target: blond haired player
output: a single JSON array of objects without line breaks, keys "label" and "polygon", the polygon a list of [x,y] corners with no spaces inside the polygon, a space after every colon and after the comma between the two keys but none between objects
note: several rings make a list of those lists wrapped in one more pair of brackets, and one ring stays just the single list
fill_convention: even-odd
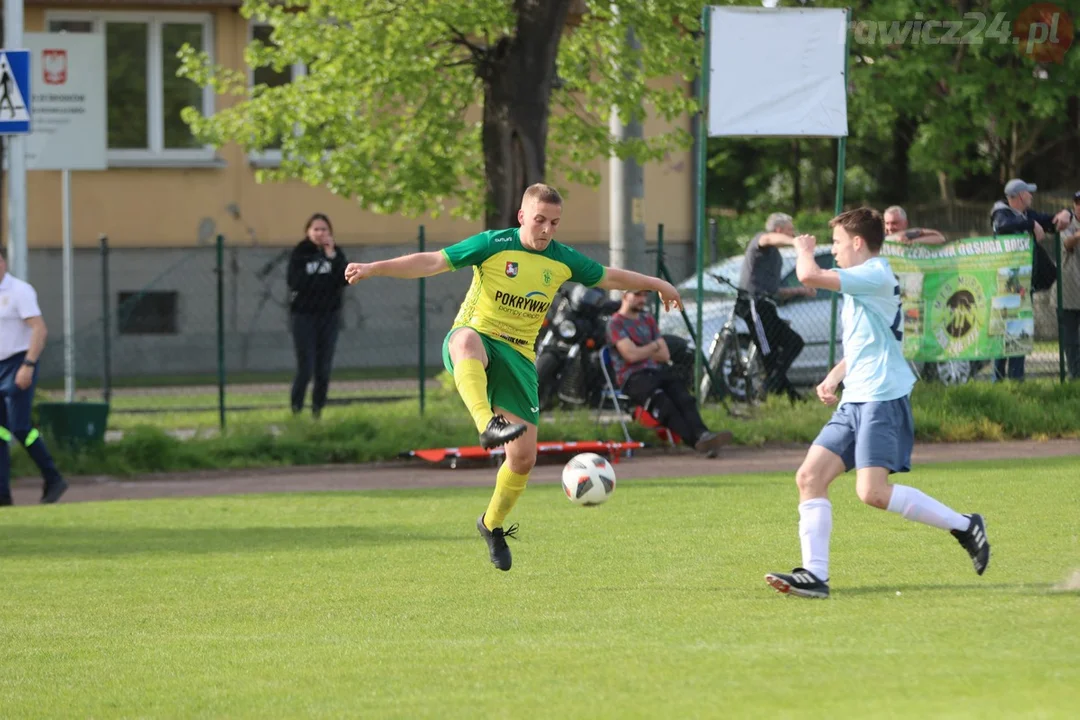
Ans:
[{"label": "blond haired player", "polygon": [[536,459],[539,406],[534,347],[542,322],[558,288],[567,280],[605,289],[658,291],[666,309],[682,307],[678,291],[668,282],[631,271],[605,267],[554,239],[562,213],[562,197],[553,187],[538,183],[525,190],[517,217],[521,227],[485,231],[440,251],[411,254],[375,263],[349,263],[344,274],[350,284],[373,277],[416,279],[472,266],[473,280],[443,346],[443,360],[480,434],[480,445],[487,449],[506,445],[506,461],[500,466],[492,499],[476,525],[487,543],[491,562],[501,571],[511,569],[511,553],[504,538],[512,537],[517,525],[503,531],[503,522],[523,492]]}]

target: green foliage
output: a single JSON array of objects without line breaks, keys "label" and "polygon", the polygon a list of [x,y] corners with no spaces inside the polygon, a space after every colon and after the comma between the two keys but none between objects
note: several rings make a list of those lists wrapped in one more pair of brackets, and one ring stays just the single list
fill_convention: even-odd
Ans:
[{"label": "green foliage", "polygon": [[[404,5],[396,0],[307,0],[283,5],[265,0],[245,0],[240,13],[246,18],[261,18],[273,26],[270,46],[254,40],[244,53],[247,66],[282,70],[296,64],[307,65],[308,73],[284,85],[247,87],[245,72],[211,64],[207,55],[187,46],[182,52],[181,75],[240,101],[205,118],[194,108],[185,109],[183,117],[199,140],[216,146],[235,141],[247,152],[281,145],[283,159],[279,167],[260,171],[262,180],[299,179],[354,199],[370,211],[414,215],[445,212],[471,218],[483,217],[485,186],[480,120],[472,110],[484,106],[483,74],[490,50],[497,54],[500,43],[513,42],[516,30],[515,5],[505,0],[481,0],[467,3],[421,0]],[[585,21],[562,37],[557,67],[561,82],[555,89],[535,88],[542,105],[561,109],[550,117],[550,173],[556,170],[575,180],[596,184],[600,177],[585,166],[598,158],[615,154],[649,160],[689,143],[689,133],[680,131],[621,146],[615,146],[607,130],[611,106],[618,106],[625,117],[640,107],[669,120],[686,115],[695,104],[683,85],[663,86],[658,79],[680,78],[688,83],[694,71],[697,42],[689,31],[677,30],[675,22],[692,31],[701,5],[691,0],[618,1],[614,19],[611,1],[589,0]],[[629,22],[634,24],[642,49],[630,53],[624,36]],[[640,66],[616,68],[615,59],[640,60]],[[538,82],[527,74],[519,82]]]}]

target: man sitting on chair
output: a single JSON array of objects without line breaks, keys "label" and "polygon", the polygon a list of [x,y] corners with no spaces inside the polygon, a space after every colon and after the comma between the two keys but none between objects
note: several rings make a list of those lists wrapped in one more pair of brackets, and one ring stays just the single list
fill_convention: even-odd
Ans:
[{"label": "man sitting on chair", "polygon": [[719,448],[731,441],[733,435],[727,431],[718,433],[710,431],[703,422],[693,398],[671,370],[670,353],[653,316],[645,312],[649,291],[628,291],[623,294],[619,311],[610,318],[607,331],[608,343],[616,350],[611,354],[614,373],[614,382],[633,402],[644,407],[658,422],[681,437],[684,443],[698,451],[714,458]]}]

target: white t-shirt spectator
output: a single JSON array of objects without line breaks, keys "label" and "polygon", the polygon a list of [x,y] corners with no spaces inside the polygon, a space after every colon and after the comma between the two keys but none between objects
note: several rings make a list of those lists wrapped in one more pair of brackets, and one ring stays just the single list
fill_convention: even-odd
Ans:
[{"label": "white t-shirt spectator", "polygon": [[18,353],[27,351],[30,346],[32,331],[25,321],[30,318],[40,316],[41,312],[38,305],[36,292],[31,285],[13,276],[6,272],[0,282],[0,362]]}]

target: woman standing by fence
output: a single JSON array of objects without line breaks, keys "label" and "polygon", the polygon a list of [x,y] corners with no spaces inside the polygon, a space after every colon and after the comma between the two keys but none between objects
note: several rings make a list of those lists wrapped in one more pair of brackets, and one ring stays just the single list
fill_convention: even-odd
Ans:
[{"label": "woman standing by fence", "polygon": [[290,324],[297,356],[297,370],[291,392],[291,406],[294,414],[301,412],[308,384],[314,375],[312,395],[312,410],[314,417],[318,418],[326,401],[334,352],[339,331],[343,289],[347,285],[343,275],[347,262],[343,252],[335,246],[330,218],[317,212],[307,221],[304,239],[294,249],[291,255],[287,273],[287,283],[291,292],[290,313]]}]

